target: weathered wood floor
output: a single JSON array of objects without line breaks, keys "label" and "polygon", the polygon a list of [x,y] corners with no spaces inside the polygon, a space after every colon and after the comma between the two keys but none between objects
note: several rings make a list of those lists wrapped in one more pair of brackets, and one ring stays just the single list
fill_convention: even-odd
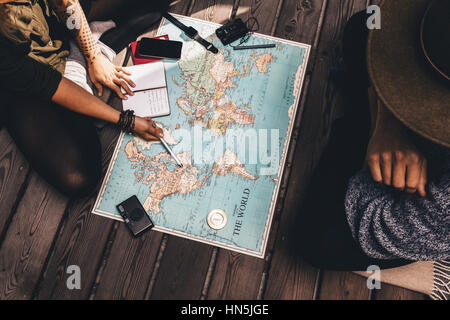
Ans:
[{"label": "weathered wood floor", "polygon": [[[334,113],[342,101],[338,87],[330,77],[330,69],[337,64],[341,53],[340,41],[345,24],[352,14],[366,8],[371,0],[181,0],[172,8],[172,12],[221,23],[226,22],[233,12],[244,18],[252,15],[260,21],[260,32],[313,45],[312,52],[272,229],[267,255],[264,260],[246,256],[203,244],[156,232],[149,232],[139,239],[133,239],[123,224],[90,213],[96,194],[72,202],[59,194],[35,173],[11,140],[5,129],[0,131],[0,299],[6,299],[420,299],[424,299],[423,295],[384,284],[381,290],[369,292],[364,279],[350,273],[315,269],[290,253],[285,244],[294,216],[301,213],[302,200],[314,167],[327,141],[330,124]],[[99,133],[103,144],[104,164],[106,168],[113,151],[118,133],[114,127],[106,127]],[[81,290],[67,290],[66,285],[68,265],[80,265],[82,283]]]}]

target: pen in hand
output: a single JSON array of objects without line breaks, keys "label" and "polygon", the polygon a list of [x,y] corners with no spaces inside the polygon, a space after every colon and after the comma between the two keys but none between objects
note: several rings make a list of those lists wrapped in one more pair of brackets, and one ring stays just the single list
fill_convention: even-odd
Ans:
[{"label": "pen in hand", "polygon": [[[161,136],[158,135],[161,142],[169,153],[173,158],[179,167],[183,167],[182,163],[181,162],[173,151],[163,137],[164,132]],[[145,117],[146,120],[151,122],[152,127],[156,129],[157,125],[150,117]],[[160,127],[159,127],[159,128],[163,129]]]},{"label": "pen in hand", "polygon": [[173,151],[169,146],[166,141],[165,141],[163,137],[160,137],[160,139],[161,143],[162,143],[169,153],[173,158],[179,167],[183,167],[182,163],[181,162]]}]

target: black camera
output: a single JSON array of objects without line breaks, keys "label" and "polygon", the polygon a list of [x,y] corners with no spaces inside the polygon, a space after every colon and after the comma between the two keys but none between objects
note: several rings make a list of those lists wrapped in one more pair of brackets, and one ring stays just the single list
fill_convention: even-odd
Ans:
[{"label": "black camera", "polygon": [[249,30],[246,25],[240,18],[234,20],[229,22],[216,30],[216,34],[223,44],[226,45],[233,42],[234,41],[245,36],[249,31]]},{"label": "black camera", "polygon": [[154,225],[150,218],[136,196],[133,196],[116,206],[120,214],[124,220],[129,229],[135,237],[141,234],[145,231],[151,229]]}]

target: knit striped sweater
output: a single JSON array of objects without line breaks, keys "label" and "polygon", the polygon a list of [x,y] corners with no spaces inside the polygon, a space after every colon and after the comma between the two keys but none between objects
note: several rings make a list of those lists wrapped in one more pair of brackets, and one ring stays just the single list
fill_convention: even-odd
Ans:
[{"label": "knit striped sweater", "polygon": [[428,160],[428,171],[427,198],[421,198],[417,194],[411,195],[373,181],[369,172],[361,171],[350,179],[346,195],[345,206],[348,222],[354,238],[369,257],[380,259],[404,259],[416,261],[427,260],[450,260],[450,149],[436,145],[422,139],[418,139],[417,144]]}]

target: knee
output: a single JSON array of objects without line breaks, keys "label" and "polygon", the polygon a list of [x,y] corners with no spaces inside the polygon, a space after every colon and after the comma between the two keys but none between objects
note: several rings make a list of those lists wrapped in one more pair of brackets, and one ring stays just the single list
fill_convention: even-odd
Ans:
[{"label": "knee", "polygon": [[363,10],[353,15],[348,21],[345,27],[345,31],[361,33],[367,33],[367,28],[365,28],[367,23],[367,21],[370,15],[365,11],[367,10]]},{"label": "knee", "polygon": [[[368,79],[366,68],[365,55],[366,57],[366,45],[368,34],[368,29],[365,25],[368,17],[365,12],[361,12],[354,15],[347,23],[344,30],[343,41],[343,51],[346,74],[354,75],[359,75],[359,82],[363,79]],[[361,83],[360,85],[368,86],[368,83]]]},{"label": "knee", "polygon": [[87,170],[77,170],[66,173],[61,179],[59,188],[61,192],[70,197],[79,197],[88,195],[94,191],[100,180],[101,176],[101,168],[96,166]]},{"label": "knee", "polygon": [[98,185],[101,179],[102,173],[102,156],[101,147],[99,141],[95,142],[91,138],[90,143],[86,144],[81,148],[73,150],[71,155],[67,160],[65,167],[59,172],[59,178],[60,190],[69,197],[77,197],[86,196],[92,193]]},{"label": "knee", "polygon": [[100,145],[94,145],[82,151],[78,150],[69,156],[67,158],[64,166],[62,166],[55,171],[56,175],[54,181],[55,186],[64,194],[70,197],[79,197],[91,194],[98,185],[102,175],[102,161]]}]

